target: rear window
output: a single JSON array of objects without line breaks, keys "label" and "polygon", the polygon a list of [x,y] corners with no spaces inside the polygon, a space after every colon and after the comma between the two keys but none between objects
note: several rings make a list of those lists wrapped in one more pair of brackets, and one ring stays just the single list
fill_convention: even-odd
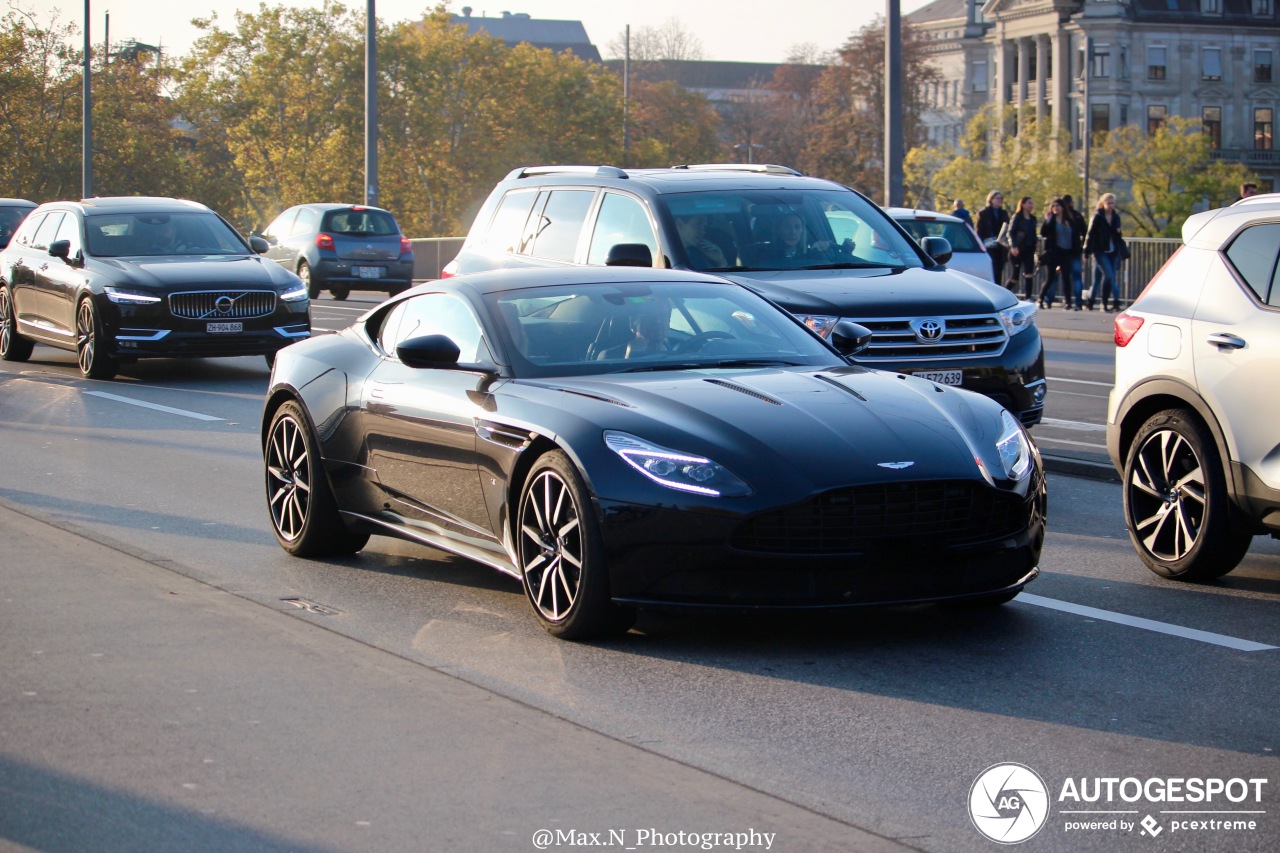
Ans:
[{"label": "rear window", "polygon": [[928,236],[939,236],[945,238],[955,252],[978,252],[982,251],[973,232],[963,223],[921,219],[912,219],[908,220],[897,220],[918,242]]},{"label": "rear window", "polygon": [[393,216],[385,211],[354,208],[350,209],[329,211],[325,216],[321,230],[331,234],[363,237],[400,235],[400,230]]}]

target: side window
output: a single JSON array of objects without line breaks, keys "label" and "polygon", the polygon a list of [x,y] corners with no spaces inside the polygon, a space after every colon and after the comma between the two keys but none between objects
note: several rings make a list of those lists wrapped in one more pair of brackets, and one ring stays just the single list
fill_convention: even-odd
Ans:
[{"label": "side window", "polygon": [[644,207],[641,202],[631,197],[615,193],[606,193],[600,208],[593,232],[586,263],[594,265],[603,265],[612,246],[621,243],[641,243],[648,246],[653,257],[658,258],[657,243]]},{"label": "side window", "polygon": [[289,231],[289,236],[296,236],[314,233],[318,230],[319,212],[313,209],[307,208],[303,208],[299,210],[297,217]]},{"label": "side window", "polygon": [[12,242],[21,246],[31,246],[35,235],[47,214],[42,213],[40,214],[32,214],[25,219],[14,236]]},{"label": "side window", "polygon": [[64,216],[62,212],[55,211],[48,214],[36,233],[31,247],[39,250],[46,250],[53,241]]},{"label": "side window", "polygon": [[70,243],[69,257],[74,258],[82,253],[82,241],[78,218],[73,214],[65,214],[54,240],[66,240]]},{"label": "side window", "polygon": [[483,244],[489,249],[506,253],[520,253],[522,249],[521,240],[529,214],[537,195],[536,190],[518,190],[507,193],[502,199],[492,219]]},{"label": "side window", "polygon": [[586,217],[594,197],[594,190],[553,190],[537,222],[532,253],[535,257],[563,261],[573,261]]},{"label": "side window", "polygon": [[1277,250],[1280,245],[1280,223],[1259,225],[1249,228],[1236,237],[1226,252],[1231,263],[1241,277],[1262,302],[1280,306],[1280,296],[1275,285],[1277,273]]},{"label": "side window", "polygon": [[460,348],[460,364],[492,363],[489,349],[484,341],[480,325],[470,307],[452,294],[431,293],[406,300],[396,307],[384,323],[379,343],[384,352],[394,357],[396,346],[408,339],[429,335],[444,335],[452,339]]},{"label": "side window", "polygon": [[296,209],[289,209],[278,216],[263,232],[264,236],[279,239],[289,234],[289,226],[296,215]]}]

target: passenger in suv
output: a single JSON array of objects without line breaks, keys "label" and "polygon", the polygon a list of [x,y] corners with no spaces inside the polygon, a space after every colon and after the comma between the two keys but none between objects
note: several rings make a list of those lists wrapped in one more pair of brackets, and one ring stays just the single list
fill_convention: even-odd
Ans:
[{"label": "passenger in suv", "polygon": [[414,259],[411,241],[402,233],[393,215],[384,209],[355,205],[327,203],[297,205],[280,214],[262,233],[270,247],[266,255],[300,277],[307,286],[310,297],[315,300],[325,288],[338,300],[345,300],[352,289],[384,291],[394,295],[412,286]]},{"label": "passenger in suv", "polygon": [[[868,198],[840,184],[804,176],[785,167],[757,165],[713,165],[629,170],[612,167],[545,166],[516,169],[495,187],[480,211],[458,256],[444,269],[446,275],[509,267],[622,264],[702,270],[723,275],[772,299],[826,339],[841,319],[853,320],[875,333],[870,346],[857,358],[861,364],[920,375],[941,384],[960,385],[998,400],[1029,426],[1041,421],[1046,389],[1041,338],[1034,321],[1036,308],[1002,288],[944,268],[952,249],[945,239],[927,236],[920,245]],[[797,230],[800,242],[785,246]],[[779,227],[791,222],[785,238]]]},{"label": "passenger in suv", "polygon": [[1276,425],[1280,422],[1280,396],[1275,393],[1280,347],[1280,193],[1249,197],[1228,207],[1191,215],[1182,227],[1183,244],[1128,310],[1115,318],[1116,380],[1109,401],[1107,444],[1112,462],[1122,474],[1124,516],[1132,543],[1147,566],[1162,577],[1207,581],[1232,571],[1244,557],[1255,534],[1280,534],[1280,469],[1277,465]]}]

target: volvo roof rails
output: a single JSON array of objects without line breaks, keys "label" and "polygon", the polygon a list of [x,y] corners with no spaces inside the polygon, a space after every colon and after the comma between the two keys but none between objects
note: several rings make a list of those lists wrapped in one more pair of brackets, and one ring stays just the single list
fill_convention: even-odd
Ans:
[{"label": "volvo roof rails", "polygon": [[781,175],[802,176],[802,173],[789,167],[775,164],[753,164],[726,163],[722,164],[684,164],[672,166],[672,169],[718,171],[740,171]]}]

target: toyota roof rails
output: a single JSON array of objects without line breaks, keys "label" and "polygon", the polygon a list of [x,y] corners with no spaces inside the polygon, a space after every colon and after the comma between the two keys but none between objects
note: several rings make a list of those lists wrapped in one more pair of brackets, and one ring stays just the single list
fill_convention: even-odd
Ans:
[{"label": "toyota roof rails", "polygon": [[671,169],[717,171],[741,171],[779,175],[800,176],[804,174],[789,167],[775,164],[750,164],[727,163],[723,164],[684,164],[672,166]]},{"label": "toyota roof rails", "polygon": [[553,165],[551,166],[534,166],[517,168],[509,173],[504,180],[513,180],[532,176],[558,174],[570,174],[587,175],[602,178],[614,178],[625,179],[629,177],[627,173],[620,168],[608,165],[591,166],[587,165]]}]

